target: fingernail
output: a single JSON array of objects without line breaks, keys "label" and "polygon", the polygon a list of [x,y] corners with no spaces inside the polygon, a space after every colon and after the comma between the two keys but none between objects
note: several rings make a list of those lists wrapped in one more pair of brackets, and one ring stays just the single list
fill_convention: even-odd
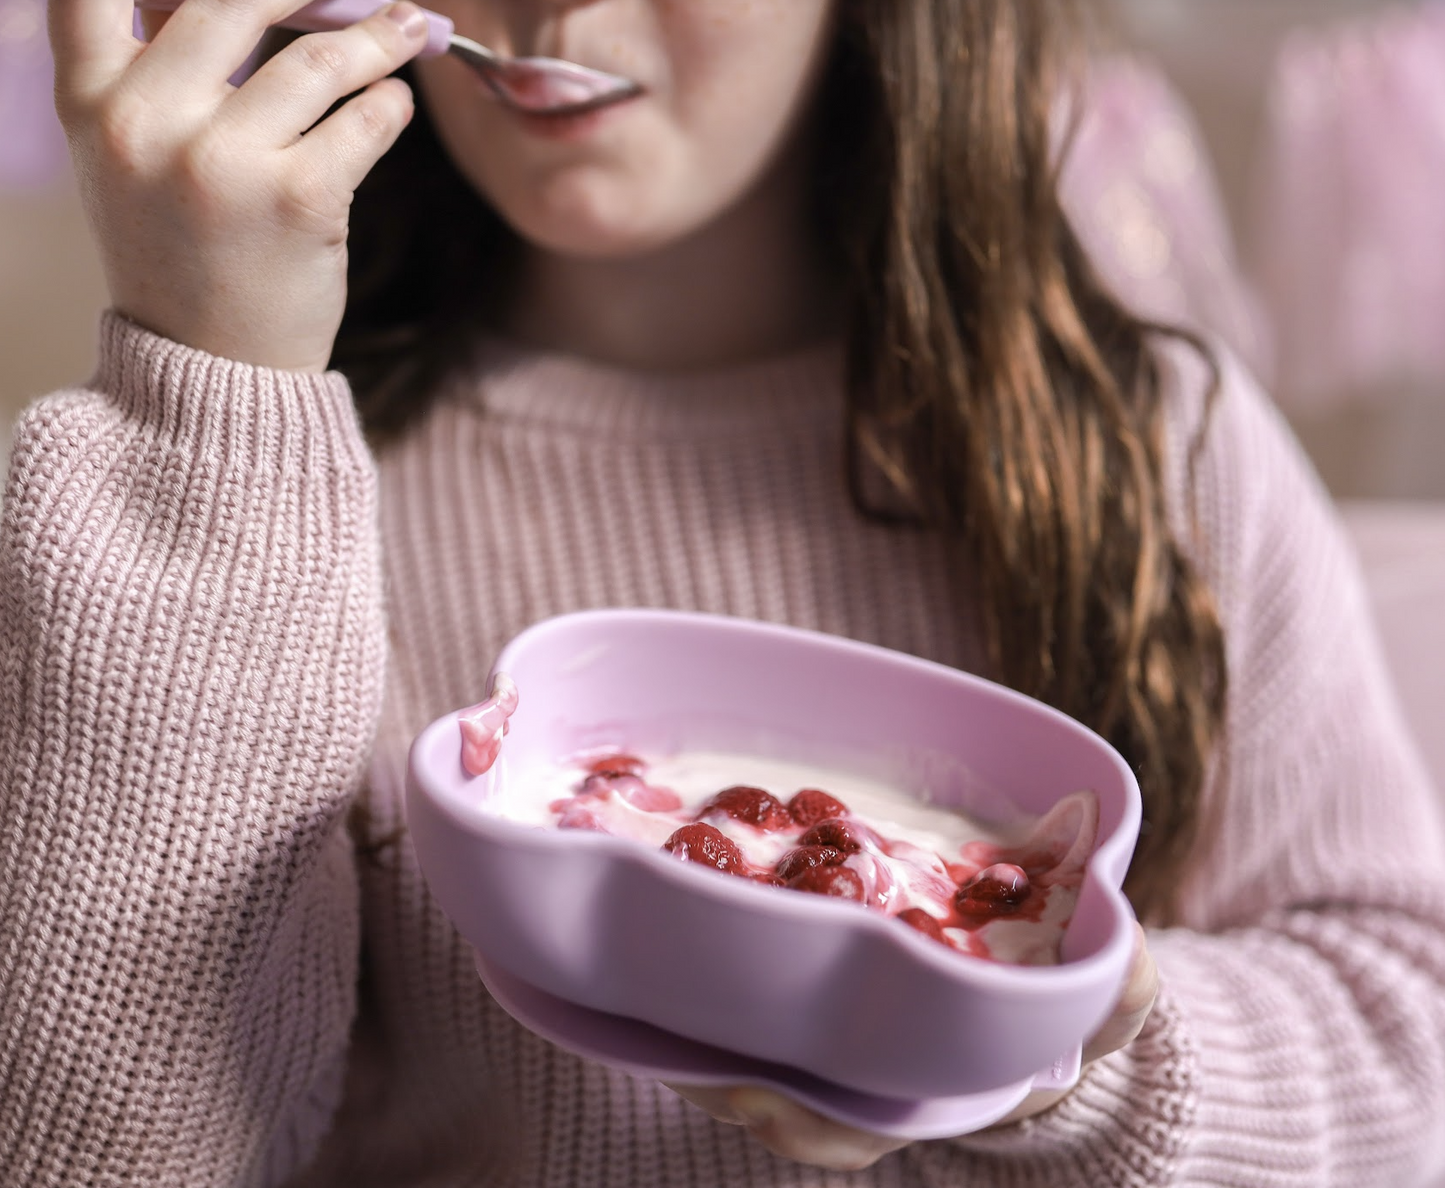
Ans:
[{"label": "fingernail", "polygon": [[416,37],[426,30],[426,16],[420,8],[407,0],[399,0],[386,10],[386,17],[397,24],[408,37]]}]

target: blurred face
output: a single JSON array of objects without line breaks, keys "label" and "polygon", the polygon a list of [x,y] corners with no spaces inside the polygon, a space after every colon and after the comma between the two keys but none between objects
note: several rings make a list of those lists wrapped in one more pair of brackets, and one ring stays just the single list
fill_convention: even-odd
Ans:
[{"label": "blurred face", "polygon": [[793,145],[828,52],[834,0],[437,0],[428,6],[454,20],[457,32],[504,54],[553,56],[626,77],[641,85],[641,95],[578,117],[521,116],[498,105],[467,66],[447,56],[416,64],[423,101],[456,165],[522,237],[543,250],[581,257],[618,259],[654,251],[702,229],[769,177]]}]

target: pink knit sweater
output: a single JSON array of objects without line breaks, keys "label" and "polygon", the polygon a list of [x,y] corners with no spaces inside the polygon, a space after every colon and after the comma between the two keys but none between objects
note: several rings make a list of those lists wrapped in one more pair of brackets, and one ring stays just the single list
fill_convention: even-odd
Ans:
[{"label": "pink knit sweater", "polygon": [[[830,349],[717,375],[655,378],[497,351],[477,381],[453,391],[405,441],[375,460],[362,443],[343,380],[263,371],[188,351],[109,317],[95,381],[37,402],[16,433],[0,549],[0,1185],[93,1185],[512,1186],[516,1187],[1200,1185],[1407,1188],[1445,1163],[1445,851],[1425,780],[1384,678],[1357,571],[1322,492],[1267,402],[1231,368],[1198,471],[1196,556],[1219,598],[1233,671],[1230,727],[1186,885],[1184,926],[1151,935],[1165,987],[1143,1036],[1093,1067],[1065,1103],[1033,1121],[989,1134],[912,1146],[859,1175],[826,1174],[770,1157],[740,1130],[716,1124],[663,1089],[574,1059],[519,1029],[487,998],[462,944],[427,896],[402,828],[399,797],[406,745],[421,725],[477,697],[494,653],[534,619],[573,608],[622,604],[694,608],[800,624],[967,666],[977,659],[934,539],[859,522],[840,483],[840,362]],[[1170,457],[1177,476],[1200,411],[1201,369],[1176,359]]]}]

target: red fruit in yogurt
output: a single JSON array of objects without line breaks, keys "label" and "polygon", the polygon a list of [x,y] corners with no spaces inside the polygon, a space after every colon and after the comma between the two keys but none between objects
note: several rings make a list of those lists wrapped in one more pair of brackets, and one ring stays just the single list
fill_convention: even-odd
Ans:
[{"label": "red fruit in yogurt", "polygon": [[942,925],[938,919],[922,908],[907,908],[896,915],[899,920],[934,940],[946,944],[950,943],[942,930]]},{"label": "red fruit in yogurt", "polygon": [[846,820],[834,818],[819,822],[807,830],[798,840],[801,846],[828,846],[847,854],[858,853],[863,849],[867,834],[862,826]]},{"label": "red fruit in yogurt", "polygon": [[703,823],[691,823],[676,830],[663,844],[662,848],[681,860],[698,863],[727,873],[747,876],[750,872],[741,850],[737,844],[713,826]]},{"label": "red fruit in yogurt", "polygon": [[647,784],[639,780],[631,780],[621,794],[633,807],[641,811],[663,813],[675,812],[682,807],[681,798],[670,789]]},{"label": "red fruit in yogurt", "polygon": [[586,769],[592,774],[610,778],[625,776],[639,776],[645,765],[642,760],[632,755],[624,753],[610,753],[596,757],[586,764]]},{"label": "red fruit in yogurt", "polygon": [[864,786],[848,796],[859,811],[819,787],[802,787],[785,803],[764,788],[740,782],[710,794],[728,779],[756,779],[795,788],[816,776],[746,762],[734,773],[708,756],[702,764],[651,763],[619,750],[580,755],[558,775],[571,794],[548,803],[556,828],[607,832],[657,843],[671,856],[763,885],[854,901],[872,910],[897,916],[905,925],[958,953],[985,959],[1031,963],[1057,959],[1057,938],[1078,891],[1098,827],[1097,795],[1080,792],[1059,802],[1020,839],[992,841],[940,818],[938,837],[958,840],[933,841],[911,825],[889,825],[886,805]]},{"label": "red fruit in yogurt", "polygon": [[806,868],[785,883],[789,889],[862,902],[866,899],[863,882],[857,872],[846,866],[817,866]]},{"label": "red fruit in yogurt", "polygon": [[557,828],[567,830],[578,830],[606,832],[606,828],[593,803],[583,800],[572,800],[565,802],[559,802]]},{"label": "red fruit in yogurt", "polygon": [[991,916],[1009,914],[1028,898],[1030,891],[1029,877],[1022,867],[1007,863],[997,863],[982,870],[974,878],[960,886],[953,904],[960,914],[967,916]]},{"label": "red fruit in yogurt", "polygon": [[[661,813],[673,812],[681,808],[681,799],[670,789],[652,786],[633,776],[607,777],[588,775],[572,801],[580,802],[604,800],[614,795],[639,811]],[[568,801],[554,801],[550,806],[554,812],[562,812]]]},{"label": "red fruit in yogurt", "polygon": [[841,865],[847,856],[833,846],[800,846],[789,851],[776,863],[775,872],[780,880],[785,883],[804,871],[815,867]]},{"label": "red fruit in yogurt", "polygon": [[778,799],[766,790],[752,786],[738,785],[719,792],[703,805],[697,814],[698,820],[717,812],[769,832],[792,828],[793,822],[788,811]]},{"label": "red fruit in yogurt", "polygon": [[802,789],[788,803],[787,808],[792,820],[800,827],[806,829],[825,819],[846,817],[849,811],[843,803],[824,791],[816,789]]}]

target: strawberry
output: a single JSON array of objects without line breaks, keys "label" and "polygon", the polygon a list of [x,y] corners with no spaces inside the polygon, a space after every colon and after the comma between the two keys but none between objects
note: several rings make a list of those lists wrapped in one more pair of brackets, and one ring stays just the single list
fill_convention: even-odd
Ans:
[{"label": "strawberry", "polygon": [[577,791],[579,797],[605,798],[614,794],[642,812],[674,812],[681,808],[681,799],[670,789],[649,785],[633,771],[624,769],[628,765],[640,768],[642,762],[627,756],[609,756],[593,763]]},{"label": "strawberry", "polygon": [[590,773],[608,778],[616,778],[620,776],[638,776],[645,765],[641,759],[625,753],[608,753],[595,758],[586,764],[586,768]]},{"label": "strawberry", "polygon": [[984,869],[959,888],[955,896],[954,905],[960,914],[967,916],[992,916],[1009,914],[1025,901],[1031,891],[1028,876],[1021,867],[1006,863],[998,863]]},{"label": "strawberry", "polygon": [[642,781],[636,776],[616,773],[593,773],[586,776],[577,789],[577,795],[584,796],[605,797],[614,790],[625,796],[627,789],[642,785]]},{"label": "strawberry", "polygon": [[671,789],[649,785],[639,780],[622,792],[623,798],[636,809],[646,812],[663,813],[675,812],[682,807],[681,798]]},{"label": "strawberry", "polygon": [[825,819],[848,816],[849,810],[843,803],[824,791],[816,789],[804,789],[796,793],[788,803],[787,809],[794,822],[800,827],[806,829]]},{"label": "strawberry", "polygon": [[805,870],[815,867],[841,865],[847,856],[838,849],[828,846],[802,846],[786,852],[775,865],[775,873],[785,883]]},{"label": "strawberry", "polygon": [[692,823],[679,828],[663,844],[663,849],[679,859],[711,867],[726,873],[746,876],[751,873],[738,845],[713,826],[702,823]]},{"label": "strawberry", "polygon": [[728,788],[718,793],[702,806],[697,815],[699,820],[717,811],[769,833],[792,827],[792,820],[783,804],[772,794],[760,788],[739,785]]},{"label": "strawberry", "polygon": [[559,812],[557,827],[564,830],[577,830],[607,832],[602,820],[591,803],[576,799],[563,802],[556,802],[552,810]]},{"label": "strawberry", "polygon": [[863,882],[857,872],[846,866],[810,866],[785,883],[789,889],[862,902],[864,898]]},{"label": "strawberry", "polygon": [[828,846],[847,854],[858,853],[864,848],[865,841],[869,839],[869,833],[860,824],[837,818],[829,818],[815,824],[800,837],[799,844],[803,846]]},{"label": "strawberry", "polygon": [[938,919],[923,909],[917,907],[905,909],[897,914],[897,919],[934,940],[945,944],[949,942]]}]

